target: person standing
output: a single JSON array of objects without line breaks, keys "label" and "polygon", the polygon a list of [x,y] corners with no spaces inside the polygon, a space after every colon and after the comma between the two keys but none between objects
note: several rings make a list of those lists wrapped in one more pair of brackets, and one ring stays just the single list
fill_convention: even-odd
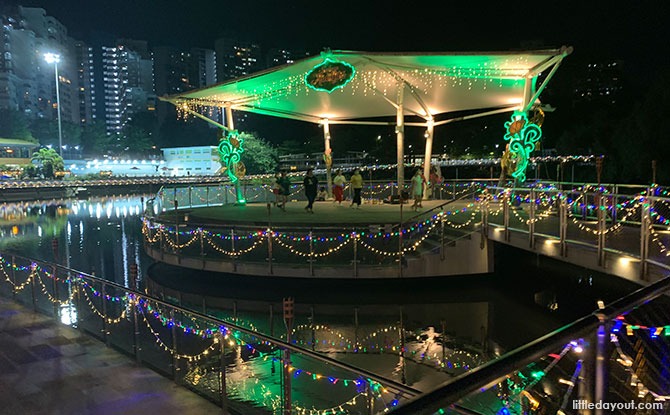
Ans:
[{"label": "person standing", "polygon": [[342,204],[344,192],[344,188],[346,184],[346,178],[342,175],[341,170],[337,170],[335,178],[333,180],[333,193],[336,202],[338,202],[340,206]]},{"label": "person standing", "polygon": [[412,209],[415,210],[422,207],[422,202],[424,185],[426,181],[420,169],[417,169],[412,179],[411,190],[412,196],[414,199],[414,204],[412,205]]},{"label": "person standing", "polygon": [[361,197],[361,193],[363,185],[363,179],[360,173],[360,169],[355,169],[354,173],[350,180],[354,193],[353,199],[350,207],[353,207],[355,203],[359,209],[362,202]]},{"label": "person standing", "polygon": [[308,201],[308,205],[304,209],[308,212],[313,213],[313,204],[315,200],[317,193],[318,180],[313,173],[313,169],[308,169],[305,177],[303,181],[305,192]]},{"label": "person standing", "polygon": [[290,179],[286,176],[286,172],[282,170],[280,178],[279,177],[278,182],[280,187],[279,192],[281,205],[278,206],[284,211],[286,210],[285,206],[287,201],[290,194],[290,188],[291,184]]},{"label": "person standing", "polygon": [[273,177],[272,180],[271,184],[272,188],[272,191],[274,195],[274,200],[273,204],[276,208],[279,204],[280,198],[281,187],[279,183],[280,177],[280,173],[277,172]]}]

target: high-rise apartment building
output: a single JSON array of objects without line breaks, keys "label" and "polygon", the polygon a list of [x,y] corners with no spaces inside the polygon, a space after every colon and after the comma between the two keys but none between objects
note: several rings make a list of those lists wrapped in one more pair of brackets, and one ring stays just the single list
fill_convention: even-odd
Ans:
[{"label": "high-rise apartment building", "polygon": [[67,29],[55,18],[47,15],[44,9],[18,6],[2,15],[2,41],[0,47],[0,108],[19,110],[29,117],[53,119],[57,118],[55,66],[44,60],[44,53],[55,53],[59,55],[58,72],[61,117],[65,121],[80,123],[79,98],[79,79],[77,75],[77,66],[75,41],[67,35]]},{"label": "high-rise apartment building", "polygon": [[146,48],[138,53],[120,41],[114,46],[102,46],[102,89],[104,96],[104,117],[107,134],[119,134],[131,119],[133,114],[145,110],[154,110],[156,101],[154,90],[153,67],[151,59],[146,58],[149,52]]}]

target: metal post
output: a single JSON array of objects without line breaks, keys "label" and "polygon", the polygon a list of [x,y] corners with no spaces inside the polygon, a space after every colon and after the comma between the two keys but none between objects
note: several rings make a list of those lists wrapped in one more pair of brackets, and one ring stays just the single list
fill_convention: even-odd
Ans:
[{"label": "metal post", "polygon": [[372,388],[369,380],[367,380],[366,383],[366,403],[367,415],[372,415],[375,413],[374,410],[374,398]]},{"label": "metal post", "polygon": [[268,246],[268,274],[271,275],[273,274],[273,266],[272,245],[272,241],[271,218],[271,204],[267,202],[268,222],[268,227],[266,231],[266,234]]},{"label": "metal post", "polygon": [[404,307],[400,306],[400,319],[398,332],[399,338],[399,356],[401,367],[401,382],[405,385],[407,380],[406,377],[406,364],[404,356],[405,347],[404,330],[403,308]]},{"label": "metal post", "polygon": [[354,310],[354,352],[358,352],[359,348],[359,311],[358,307],[355,307]]},{"label": "metal post", "polygon": [[231,244],[232,258],[233,272],[237,272],[237,265],[235,247],[235,235],[234,228],[232,228],[231,231]]},{"label": "metal post", "polygon": [[[332,198],[332,172],[331,174],[332,166],[332,152],[330,144],[331,136],[329,128],[329,124],[328,119],[323,119],[322,123],[324,135],[324,160],[326,165],[326,169],[327,189],[328,198]],[[330,158],[330,162],[326,161],[325,158]]]},{"label": "metal post", "polygon": [[612,198],[611,211],[611,222],[612,226],[616,225],[617,219],[617,214],[618,192],[618,185],[615,184],[614,186]]},{"label": "metal post", "polygon": [[[426,139],[425,143],[424,166],[424,177],[426,181],[423,194],[424,195],[424,199],[428,199],[428,182],[430,179],[430,174],[432,154],[432,149],[434,130],[434,123],[432,117],[427,120],[427,128],[424,136]],[[431,183],[431,184],[435,190],[435,184]]]},{"label": "metal post", "polygon": [[353,237],[353,275],[354,277],[358,277],[358,261],[357,257],[358,245],[358,241],[359,235],[357,232],[353,231],[352,233]]},{"label": "metal post", "polygon": [[[608,325],[604,315],[598,315],[601,323],[598,327],[596,337],[596,354],[594,384],[595,389],[594,398],[594,402],[604,402],[607,398],[608,373],[609,365],[609,352],[608,348],[609,342],[609,335]],[[603,410],[596,408],[595,413],[597,415],[603,415]]]},{"label": "metal post", "polygon": [[402,220],[403,212],[403,204],[401,199],[400,204],[400,221],[398,229],[398,252],[399,264],[398,275],[401,279],[403,276],[403,233],[402,224],[403,224]]},{"label": "metal post", "polygon": [[560,247],[561,257],[567,257],[567,212],[568,208],[566,199],[564,197],[560,199],[559,210],[559,227]]},{"label": "metal post", "polygon": [[190,186],[188,188],[188,192],[189,206],[190,208],[194,207],[192,205],[192,186]]},{"label": "metal post", "polygon": [[[640,226],[640,233],[641,237],[640,244],[640,279],[644,281],[647,279],[648,264],[647,261],[648,257],[650,233],[649,229],[651,225],[650,209],[651,203],[651,197],[648,196],[643,199]],[[645,194],[650,195],[651,193],[650,187]]]},{"label": "metal post", "polygon": [[404,116],[403,97],[405,84],[400,83],[398,84],[397,101],[396,122],[397,154],[397,173],[398,195],[401,199],[404,188]]},{"label": "metal post", "polygon": [[206,206],[209,206],[209,199],[210,187],[208,186],[206,186]]},{"label": "metal post", "polygon": [[29,277],[31,284],[31,291],[33,307],[35,311],[37,311],[36,290],[36,283],[35,279],[37,275],[37,269],[36,265],[32,267],[31,268],[31,272]]},{"label": "metal post", "polygon": [[224,414],[228,414],[227,384],[226,379],[226,374],[225,351],[225,340],[223,332],[219,332],[220,352],[220,386],[221,406]]},{"label": "metal post", "polygon": [[312,305],[310,308],[310,315],[311,335],[311,345],[312,351],[315,351],[316,347],[316,342],[315,325],[315,321],[314,308]]},{"label": "metal post", "polygon": [[[282,395],[283,401],[283,415],[292,415],[291,376],[290,372],[291,364],[291,353],[290,349],[284,349],[283,354],[282,370],[283,376],[283,391]],[[291,337],[293,325],[294,311],[294,301],[292,297],[284,298],[283,303],[284,319],[287,336],[287,343],[291,344]]]},{"label": "metal post", "polygon": [[606,218],[605,203],[605,198],[600,192],[597,196],[597,214],[598,243],[597,247],[598,251],[598,266],[605,266],[605,244]]},{"label": "metal post", "polygon": [[441,320],[442,332],[442,361],[442,367],[447,367],[446,364],[446,320]]},{"label": "metal post", "polygon": [[133,300],[131,304],[133,308],[133,318],[134,330],[133,347],[136,360],[139,365],[141,363],[141,359],[140,350],[141,352],[140,339],[139,323],[137,309],[139,305],[139,298],[133,293]]},{"label": "metal post", "polygon": [[170,312],[171,333],[172,341],[172,347],[173,351],[172,360],[172,374],[173,380],[177,383],[179,383],[179,380],[177,376],[179,362],[177,356],[178,351],[177,340],[177,336],[175,320],[174,309],[171,309]]},{"label": "metal post", "polygon": [[528,223],[529,231],[529,248],[534,250],[535,244],[535,232],[536,210],[536,193],[534,187],[530,190],[529,213],[529,219]]},{"label": "metal post", "polygon": [[52,266],[52,290],[54,294],[54,299],[57,301],[53,303],[54,315],[56,317],[58,317],[59,305],[59,296],[57,280],[57,268],[56,266]]},{"label": "metal post", "polygon": [[313,236],[313,231],[310,229],[308,236],[309,240],[309,256],[308,260],[309,264],[309,270],[310,276],[314,276],[314,257]]},{"label": "metal post", "polygon": [[14,300],[16,297],[16,288],[15,290],[16,285],[16,281],[15,268],[16,268],[15,257],[13,254],[11,257],[11,262],[10,277],[12,284],[12,299]]},{"label": "metal post", "polygon": [[444,209],[442,206],[440,209],[440,258],[443,262],[446,256],[445,235],[445,228]]},{"label": "metal post", "polygon": [[452,200],[456,200],[457,189],[457,185],[456,181],[452,181]]},{"label": "metal post", "polygon": [[103,314],[103,335],[105,342],[106,346],[109,347],[110,343],[108,323],[108,314],[106,296],[106,284],[102,282],[101,292],[101,296],[100,296],[102,304]]},{"label": "metal post", "polygon": [[510,210],[509,201],[510,203],[509,196],[509,190],[505,190],[503,194],[503,213],[504,235],[504,240],[510,242],[510,234],[509,225],[510,215],[509,208]]}]

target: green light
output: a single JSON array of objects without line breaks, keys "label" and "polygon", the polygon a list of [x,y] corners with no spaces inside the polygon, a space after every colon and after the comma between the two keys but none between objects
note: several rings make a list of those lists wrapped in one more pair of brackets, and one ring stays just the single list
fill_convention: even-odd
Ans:
[{"label": "green light", "polygon": [[235,173],[235,165],[241,161],[241,155],[244,151],[243,146],[244,140],[236,130],[234,131],[229,131],[226,138],[222,139],[218,146],[218,150],[221,161],[227,167],[227,174],[231,180],[232,183],[237,183],[238,179]]},{"label": "green light", "polygon": [[307,72],[304,77],[304,81],[307,86],[315,90],[330,93],[337,89],[342,88],[350,82],[354,77],[356,72],[354,66],[346,62],[335,59],[326,55],[324,61]]},{"label": "green light", "polygon": [[507,132],[504,136],[504,140],[509,141],[509,149],[512,154],[512,158],[516,163],[515,171],[510,175],[521,182],[526,182],[526,171],[530,154],[535,148],[536,144],[540,139],[542,135],[542,130],[538,125],[529,121],[526,113],[517,111],[512,115],[511,120],[504,124]]},{"label": "green light", "polygon": [[540,379],[544,376],[544,372],[542,371],[535,371],[531,373],[531,376],[536,379]]}]

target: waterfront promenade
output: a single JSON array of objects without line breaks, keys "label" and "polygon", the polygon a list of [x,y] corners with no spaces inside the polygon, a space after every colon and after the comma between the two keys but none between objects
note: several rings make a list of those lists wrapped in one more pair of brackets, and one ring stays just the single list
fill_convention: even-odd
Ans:
[{"label": "waterfront promenade", "polygon": [[131,358],[121,354],[75,329],[58,323],[48,316],[37,313],[0,296],[0,414],[14,415],[43,414],[163,414],[189,414],[222,413],[218,406],[149,369],[135,364]]}]

